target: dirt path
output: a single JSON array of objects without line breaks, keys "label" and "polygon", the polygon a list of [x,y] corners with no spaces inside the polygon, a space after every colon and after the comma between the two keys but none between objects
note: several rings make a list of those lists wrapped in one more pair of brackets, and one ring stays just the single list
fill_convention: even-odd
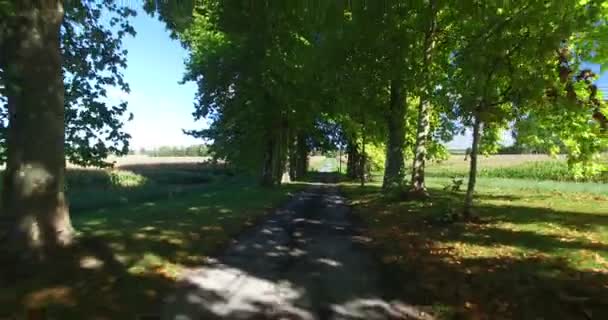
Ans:
[{"label": "dirt path", "polygon": [[334,186],[324,185],[300,193],[286,206],[270,216],[258,226],[234,240],[233,244],[210,265],[187,272],[179,289],[167,298],[163,313],[164,319],[186,320],[213,319],[428,319],[429,317],[413,308],[392,299],[384,290],[387,279],[382,279],[382,272],[378,265],[361,244],[367,240],[360,236],[349,217],[349,208]]}]

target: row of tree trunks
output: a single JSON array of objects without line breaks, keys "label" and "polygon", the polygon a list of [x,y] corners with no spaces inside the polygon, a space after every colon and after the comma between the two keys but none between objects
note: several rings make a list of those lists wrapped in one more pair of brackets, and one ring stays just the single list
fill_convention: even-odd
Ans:
[{"label": "row of tree trunks", "polygon": [[290,142],[289,168],[290,176],[292,180],[300,180],[306,176],[308,169],[308,161],[309,149],[306,136],[304,133],[299,133],[296,137],[292,144]]},{"label": "row of tree trunks", "polygon": [[404,98],[402,94],[402,81],[398,79],[391,81],[390,94],[389,111],[387,115],[388,133],[386,151],[386,162],[382,189],[386,190],[396,188],[402,185],[404,178],[404,164],[405,130],[405,115],[406,111]]},{"label": "row of tree trunks", "polygon": [[[388,131],[386,155],[386,161],[383,184],[383,190],[387,191],[401,186],[404,182],[404,150],[406,122],[405,116],[406,112],[405,98],[402,92],[402,81],[398,77],[390,82],[390,92],[389,111],[387,115],[387,125]],[[427,155],[427,150],[426,146],[430,130],[430,89],[428,83],[428,79],[424,79],[423,91],[420,97],[420,102],[418,108],[418,120],[416,140],[414,151],[414,158],[412,167],[411,192],[420,193],[426,196],[425,175],[425,162]],[[427,76],[432,60],[432,54],[435,44],[434,37],[436,30],[436,23],[437,5],[435,0],[431,0],[429,4],[430,18],[429,25],[425,35],[422,74]]]},{"label": "row of tree trunks", "polygon": [[290,171],[291,173],[291,161],[289,161],[290,149],[290,142],[293,140],[290,133],[288,119],[282,114],[279,124],[275,130],[270,130],[267,132],[266,143],[264,154],[260,185],[267,187],[273,187],[291,181]]},{"label": "row of tree trunks", "polygon": [[22,255],[44,256],[54,250],[70,244],[74,238],[64,191],[65,187],[65,166],[64,89],[62,71],[62,58],[60,50],[60,27],[64,13],[61,1],[13,1],[15,13],[7,23],[8,27],[0,54],[0,67],[5,71],[5,75],[9,120],[7,142],[7,165],[4,175],[0,213],[10,221],[8,233],[10,246]]}]

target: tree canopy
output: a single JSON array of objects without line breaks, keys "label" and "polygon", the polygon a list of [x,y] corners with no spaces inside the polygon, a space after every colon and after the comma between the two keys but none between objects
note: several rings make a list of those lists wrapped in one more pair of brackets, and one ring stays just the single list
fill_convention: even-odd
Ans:
[{"label": "tree canopy", "polygon": [[[83,165],[103,166],[110,165],[104,161],[111,154],[122,155],[128,152],[129,135],[123,130],[124,122],[130,120],[132,116],[127,111],[127,102],[111,102],[108,98],[108,90],[112,87],[129,93],[129,86],[125,81],[122,73],[126,66],[126,50],[121,46],[125,36],[135,36],[135,31],[130,24],[130,17],[135,16],[135,11],[114,1],[100,1],[96,2],[68,1],[64,9],[65,13],[60,32],[61,36],[61,49],[63,60],[62,70],[64,77],[66,118],[66,155],[72,163]],[[5,149],[6,130],[8,123],[8,113],[4,90],[0,86],[0,142],[0,151]],[[10,2],[3,1],[0,10],[10,10]],[[9,71],[0,68],[0,83]],[[3,150],[0,157],[1,161],[6,161],[6,154]]]},{"label": "tree canopy", "polygon": [[[407,1],[265,1],[214,0],[164,1],[144,1],[144,10],[163,21],[173,36],[189,51],[183,81],[195,82],[198,88],[193,114],[196,120],[211,120],[210,128],[194,128],[186,133],[209,141],[211,154],[233,166],[258,175],[262,184],[270,187],[305,174],[310,150],[344,148],[348,156],[348,176],[364,185],[372,171],[383,171],[385,192],[407,188],[415,195],[425,196],[425,160],[446,156],[444,142],[472,128],[470,172],[464,214],[472,207],[478,154],[497,152],[499,138],[509,129],[516,133],[519,146],[535,148],[541,145],[553,153],[566,152],[571,172],[585,178],[606,170],[606,165],[597,161],[599,153],[608,147],[608,107],[594,81],[598,76],[588,68],[588,63],[600,64],[600,72],[608,68],[608,2],[600,0],[530,1],[425,0]],[[109,103],[108,88],[130,91],[122,73],[126,65],[126,52],[122,47],[123,38],[136,33],[128,21],[135,11],[112,0],[85,2],[63,1],[27,2],[2,0],[0,4],[0,151],[7,164],[2,198],[5,211],[18,215],[18,228],[70,230],[64,191],[65,158],[79,165],[104,166],[108,154],[127,154],[129,136],[122,128],[129,118],[126,102]],[[28,206],[28,184],[21,181],[42,176],[38,169],[50,174],[45,191],[40,194],[46,215],[37,213],[42,206]],[[410,182],[405,173],[407,160],[413,160]],[[41,139],[34,144],[24,140],[40,134]],[[37,221],[28,218],[32,213],[49,219]],[[48,65],[39,64],[44,55],[50,56]]]},{"label": "tree canopy", "polygon": [[[568,1],[561,3],[534,1],[524,3],[460,1],[369,2],[301,3],[222,1],[205,0],[173,5],[148,3],[147,10],[158,14],[172,32],[191,51],[184,80],[198,82],[199,91],[194,117],[213,119],[210,129],[189,131],[194,135],[213,140],[216,155],[245,168],[257,171],[267,165],[282,167],[289,147],[298,132],[314,137],[318,124],[328,120],[339,125],[344,138],[359,149],[365,144],[383,145],[387,150],[387,170],[393,170],[386,178],[396,177],[396,184],[404,180],[402,156],[430,158],[446,154],[441,144],[474,123],[476,116],[485,128],[480,132],[481,152],[494,152],[502,130],[512,126],[526,143],[558,143],[565,146],[573,166],[599,166],[591,161],[605,145],[602,120],[606,106],[590,86],[594,75],[581,76],[583,62],[594,62],[606,67],[606,4],[601,1]],[[577,108],[567,101],[569,86],[577,92]],[[560,80],[560,65],[568,63],[568,81]],[[583,170],[580,174],[592,174],[593,170]],[[278,151],[278,160],[271,160]]]}]

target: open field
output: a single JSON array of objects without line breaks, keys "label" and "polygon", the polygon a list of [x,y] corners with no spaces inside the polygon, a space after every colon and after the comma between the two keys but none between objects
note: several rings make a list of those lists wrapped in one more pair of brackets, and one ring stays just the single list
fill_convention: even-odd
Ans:
[{"label": "open field", "polygon": [[144,165],[173,164],[178,163],[182,164],[201,163],[208,162],[212,159],[209,157],[153,157],[142,155],[128,155],[130,156],[116,157],[112,157],[107,160],[110,162],[115,162],[115,166],[119,168],[132,165]]},{"label": "open field", "polygon": [[[523,155],[502,155],[480,156],[478,159],[478,177],[501,178],[536,180],[571,181],[579,180],[584,181],[608,182],[608,170],[593,177],[585,178],[576,178],[569,169],[566,161],[564,157],[560,156],[554,158],[546,155],[528,154]],[[452,155],[448,160],[429,163],[427,172],[430,177],[464,177],[468,175],[468,170],[469,162],[465,160],[464,155]],[[608,164],[608,156],[605,156],[606,161]]]},{"label": "open field", "polygon": [[[338,171],[339,167],[338,159],[337,158],[321,156],[312,156],[309,160],[309,170],[313,172],[328,171]],[[347,166],[343,162],[342,166],[342,170],[345,171]]]},{"label": "open field", "polygon": [[71,202],[73,223],[80,240],[78,245],[59,260],[60,267],[14,270],[12,261],[0,261],[0,318],[23,315],[26,309],[31,313],[44,312],[47,317],[65,319],[85,319],[92,315],[102,319],[130,319],[139,314],[158,314],[159,300],[175,286],[175,278],[182,268],[202,263],[244,228],[248,227],[264,214],[286,200],[292,192],[302,187],[296,184],[273,189],[259,188],[250,178],[233,176],[230,172],[201,163],[194,158],[181,162],[182,158],[155,160],[156,159],[121,159],[118,169],[107,170],[70,168],[68,172],[68,192]]},{"label": "open field", "polygon": [[[480,168],[489,168],[506,167],[518,165],[529,162],[548,161],[554,159],[548,155],[538,154],[515,154],[513,155],[501,155],[479,156],[478,161]],[[468,169],[468,160],[465,160],[465,154],[461,155],[452,155],[446,160],[439,162],[433,162],[429,164],[429,167],[437,167],[441,166],[454,169]]]},{"label": "open field", "polygon": [[116,206],[160,198],[169,198],[175,195],[200,190],[211,183],[231,178],[232,173],[224,169],[222,165],[214,165],[209,162],[209,158],[201,157],[165,157],[128,156],[117,158],[112,158],[107,160],[115,163],[115,167],[106,169],[92,168],[85,168],[68,164],[66,179],[67,191],[70,207],[73,213],[78,213],[84,210],[93,209],[101,207]]}]

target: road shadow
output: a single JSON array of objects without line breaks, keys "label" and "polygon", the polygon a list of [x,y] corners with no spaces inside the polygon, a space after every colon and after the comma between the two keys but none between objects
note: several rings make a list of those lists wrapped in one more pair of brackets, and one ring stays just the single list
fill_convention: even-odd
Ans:
[{"label": "road shadow", "polygon": [[[383,276],[381,267],[364,245],[370,240],[362,236],[351,221],[348,208],[343,198],[326,186],[320,186],[298,194],[295,199],[259,224],[235,239],[223,253],[202,267],[189,270],[180,282],[180,289],[167,298],[167,306],[163,319],[259,319],[431,319],[430,315],[421,307],[412,306],[397,300],[391,294],[396,291],[387,288],[395,279],[388,280]],[[333,178],[325,174],[317,177],[322,181]]]},{"label": "road shadow", "polygon": [[54,257],[41,262],[14,260],[4,253],[0,254],[0,282],[3,287],[0,291],[0,319],[136,319],[138,315],[153,314],[158,315],[160,311],[158,302],[160,296],[175,287],[174,280],[155,273],[135,274],[128,271],[108,243],[98,238],[83,237],[72,247],[55,252]]},{"label": "road shadow", "polygon": [[278,203],[299,186],[287,186],[280,190],[262,190],[244,182],[239,184],[220,184],[201,193],[167,199],[159,199],[119,208],[105,208],[73,216],[73,222],[80,234],[77,245],[44,265],[26,266],[22,262],[7,260],[8,254],[0,253],[0,318],[21,319],[27,310],[36,313],[45,313],[49,318],[64,319],[135,319],[140,313],[159,318],[162,298],[174,290],[177,275],[182,268],[201,266],[212,252],[217,252],[233,236],[252,226],[270,209],[267,205]]}]

